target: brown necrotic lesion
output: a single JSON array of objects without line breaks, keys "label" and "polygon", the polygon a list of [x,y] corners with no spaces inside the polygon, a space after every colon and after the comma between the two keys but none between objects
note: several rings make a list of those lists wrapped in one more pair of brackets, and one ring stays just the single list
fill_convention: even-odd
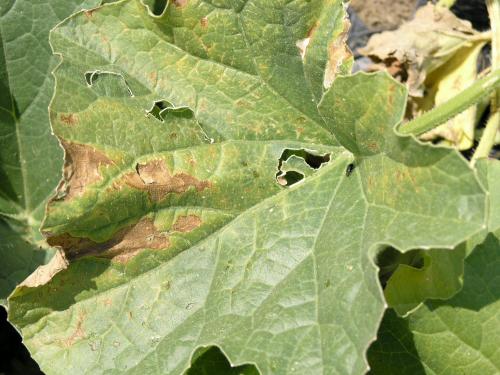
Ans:
[{"label": "brown necrotic lesion", "polygon": [[100,167],[114,164],[112,160],[103,152],[91,146],[60,140],[66,152],[64,170],[64,178],[58,189],[58,195],[63,197],[64,200],[69,200],[75,197],[79,197],[83,195],[86,187],[99,181],[102,179]]},{"label": "brown necrotic lesion", "polygon": [[193,188],[197,191],[202,191],[212,186],[209,180],[200,180],[195,177],[184,172],[173,174],[169,171],[164,160],[159,159],[153,160],[143,164],[137,163],[135,172],[128,173],[124,177],[124,183],[129,186],[140,190],[147,191],[150,198],[153,202],[161,201],[170,193],[176,193],[178,194],[186,192],[189,188]]},{"label": "brown necrotic lesion", "polygon": [[170,245],[169,234],[159,231],[155,226],[153,220],[149,218],[143,218],[136,223],[120,230],[110,239],[102,242],[97,242],[87,238],[76,237],[66,233],[58,236],[49,237],[47,241],[52,246],[56,246],[60,248],[64,251],[66,258],[70,261],[85,256],[96,255],[108,258],[113,258],[113,260],[124,263],[144,250],[149,249],[158,250],[168,248]]}]

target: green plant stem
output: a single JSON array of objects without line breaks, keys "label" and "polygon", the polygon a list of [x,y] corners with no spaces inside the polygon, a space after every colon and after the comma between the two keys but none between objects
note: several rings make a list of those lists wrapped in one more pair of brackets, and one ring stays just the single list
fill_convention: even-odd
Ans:
[{"label": "green plant stem", "polygon": [[461,93],[440,106],[433,109],[399,127],[398,132],[404,135],[410,135],[408,134],[418,135],[422,134],[444,123],[453,117],[462,112],[482,99],[488,96],[500,86],[500,69],[497,69],[477,81]]},{"label": "green plant stem", "polygon": [[[471,160],[472,166],[479,159],[488,157],[495,143],[495,139],[498,131],[500,128],[500,89],[497,88],[493,96],[491,103],[491,114],[478,146]],[[490,20],[492,35],[492,69],[497,71],[500,67],[500,0],[486,0]]]}]

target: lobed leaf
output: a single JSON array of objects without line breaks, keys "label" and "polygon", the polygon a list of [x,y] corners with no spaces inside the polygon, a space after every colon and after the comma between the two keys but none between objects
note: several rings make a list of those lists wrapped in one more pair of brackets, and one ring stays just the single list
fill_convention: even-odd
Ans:
[{"label": "lobed leaf", "polygon": [[[261,374],[363,373],[367,368],[365,352],[376,333],[385,305],[373,259],[379,249],[388,244],[402,251],[418,248],[452,248],[485,228],[486,194],[471,168],[455,151],[420,145],[412,137],[397,137],[392,128],[401,121],[406,99],[406,89],[385,74],[342,77],[351,62],[344,45],[346,26],[343,1],[173,1],[158,18],[140,0],[128,0],[80,13],[62,22],[51,34],[52,47],[63,59],[55,72],[57,89],[50,110],[52,128],[66,150],[64,177],[55,199],[50,203],[43,229],[50,244],[60,247],[72,263],[44,286],[20,286],[10,300],[10,319],[21,331],[29,349],[46,373],[184,373],[197,349],[216,346],[226,353],[231,365],[255,364]],[[291,171],[302,175],[301,181],[278,179]]]}]

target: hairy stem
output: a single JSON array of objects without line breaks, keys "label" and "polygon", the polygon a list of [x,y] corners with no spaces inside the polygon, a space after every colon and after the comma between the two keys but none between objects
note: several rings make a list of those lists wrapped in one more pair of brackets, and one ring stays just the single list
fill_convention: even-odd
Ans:
[{"label": "hairy stem", "polygon": [[[478,146],[472,158],[471,163],[474,164],[479,159],[488,157],[495,142],[496,135],[500,127],[500,88],[497,88],[494,93],[491,104],[491,114]],[[500,0],[487,0],[487,6],[491,24],[492,38],[492,69],[497,71],[500,67]]]},{"label": "hairy stem", "polygon": [[488,96],[500,87],[500,69],[497,69],[477,81],[461,93],[438,107],[431,110],[401,126],[398,130],[402,135],[410,135],[408,134],[418,135],[422,134],[442,124],[462,112],[482,99]]}]

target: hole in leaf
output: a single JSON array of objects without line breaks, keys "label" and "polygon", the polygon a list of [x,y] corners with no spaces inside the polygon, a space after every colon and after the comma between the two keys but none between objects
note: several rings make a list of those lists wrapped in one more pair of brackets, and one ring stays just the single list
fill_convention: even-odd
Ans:
[{"label": "hole in leaf", "polygon": [[152,5],[149,6],[151,11],[154,15],[158,16],[162,15],[166,8],[168,0],[151,0],[148,2]]},{"label": "hole in leaf", "polygon": [[289,159],[293,155],[297,156],[305,160],[305,161],[311,168],[315,169],[319,169],[322,164],[327,164],[330,160],[330,154],[319,155],[307,150],[303,149],[285,149],[282,154],[280,161],[281,163]]},{"label": "hole in leaf", "polygon": [[161,116],[162,109],[163,110],[167,108],[167,102],[161,101],[156,101],[153,106],[148,112],[148,114],[150,114],[160,121],[163,122],[163,118]]},{"label": "hole in leaf", "polygon": [[278,163],[278,171],[276,174],[276,181],[282,186],[291,186],[299,182],[305,178],[311,175],[323,165],[330,161],[330,154],[321,155],[304,149],[284,149]]},{"label": "hole in leaf", "polygon": [[301,173],[294,171],[288,171],[290,172],[285,172],[285,174],[278,176],[277,175],[277,180],[280,185],[285,186],[290,186],[295,184],[302,180],[305,176]]},{"label": "hole in leaf", "polygon": [[424,267],[424,257],[422,251],[418,249],[409,251],[405,253],[401,253],[401,252],[392,247],[387,247],[379,252],[376,259],[376,263],[379,268],[379,280],[383,288],[385,288],[388,281],[400,264],[407,265],[414,268],[421,269]]},{"label": "hole in leaf", "polygon": [[193,117],[194,115],[192,110],[186,107],[180,107],[176,108],[169,102],[164,100],[161,100],[154,102],[152,108],[146,113],[153,116],[159,121],[164,122],[167,116],[171,115],[180,118],[184,118],[189,119]]},{"label": "hole in leaf", "polygon": [[97,71],[87,72],[84,74],[85,80],[88,86],[92,88],[96,93],[102,96],[115,97],[132,97],[134,96],[125,78],[121,74],[112,72],[103,72],[96,70]]},{"label": "hole in leaf", "polygon": [[212,346],[214,347],[206,347],[197,349],[193,356],[191,367],[185,372],[185,375],[215,374],[234,375],[258,375],[260,374],[256,367],[253,365],[248,364],[232,367],[230,363],[222,351],[218,347]]},{"label": "hole in leaf", "polygon": [[87,72],[84,74],[85,80],[88,86],[92,86],[93,80],[93,75],[97,72]]}]

